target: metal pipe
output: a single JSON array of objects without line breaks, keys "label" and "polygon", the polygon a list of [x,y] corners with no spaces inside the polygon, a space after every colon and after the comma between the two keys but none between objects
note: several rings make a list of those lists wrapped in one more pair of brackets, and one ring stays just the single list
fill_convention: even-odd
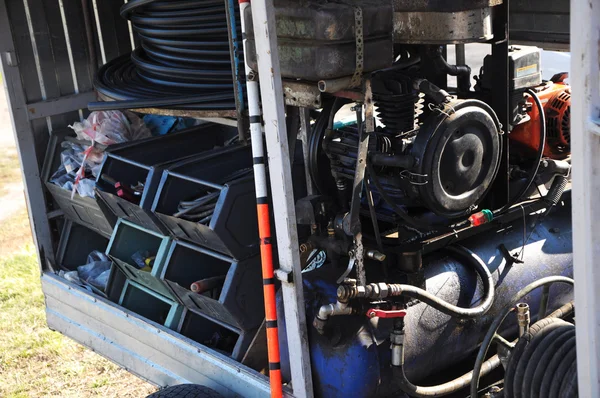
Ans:
[{"label": "metal pipe", "polygon": [[[517,311],[517,317],[519,329],[519,338],[529,331],[530,321],[530,314],[529,305],[526,303],[520,303],[516,305]],[[540,319],[542,318],[537,318]]]},{"label": "metal pipe", "polygon": [[[468,74],[459,74],[457,77],[457,87],[459,92],[464,93],[470,91],[471,83],[470,78],[471,80],[470,70]],[[455,44],[456,64],[458,65],[466,65],[466,57],[465,44]]]},{"label": "metal pipe", "polygon": [[335,316],[347,315],[351,315],[356,312],[353,307],[344,302],[337,301],[336,303],[332,303],[324,305],[320,307],[318,312],[313,321],[313,325],[319,334],[323,335],[325,332],[325,328],[326,324],[330,317]]},{"label": "metal pipe", "polygon": [[326,79],[318,81],[318,87],[319,91],[327,93],[334,93],[351,87],[352,77],[341,77],[343,78],[331,79]]}]

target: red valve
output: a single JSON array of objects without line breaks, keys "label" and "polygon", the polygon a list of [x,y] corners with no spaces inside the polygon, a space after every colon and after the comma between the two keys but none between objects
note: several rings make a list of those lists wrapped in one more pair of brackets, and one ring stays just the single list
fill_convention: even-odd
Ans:
[{"label": "red valve", "polygon": [[389,310],[373,309],[369,309],[366,314],[369,318],[373,318],[377,317],[382,318],[401,318],[406,316],[407,312],[406,310]]}]

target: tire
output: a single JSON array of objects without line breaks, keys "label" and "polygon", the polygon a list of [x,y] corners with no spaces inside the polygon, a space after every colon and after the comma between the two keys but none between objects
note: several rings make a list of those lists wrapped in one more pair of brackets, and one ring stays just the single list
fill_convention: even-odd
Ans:
[{"label": "tire", "polygon": [[222,395],[212,389],[205,386],[193,384],[183,384],[165,388],[146,397],[149,398],[222,398]]}]

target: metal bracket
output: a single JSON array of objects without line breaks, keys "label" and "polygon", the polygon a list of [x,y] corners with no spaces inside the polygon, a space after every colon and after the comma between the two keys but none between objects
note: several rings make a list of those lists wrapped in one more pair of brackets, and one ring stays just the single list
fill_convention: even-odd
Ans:
[{"label": "metal bracket", "polygon": [[289,283],[289,284],[293,283],[293,273],[280,269],[276,269],[274,273],[275,273],[276,278],[283,283]]},{"label": "metal bracket", "polygon": [[356,68],[351,80],[350,87],[356,87],[360,86],[362,78],[364,67],[364,43],[363,20],[363,13],[362,8],[358,7],[354,7],[355,25],[355,30],[356,52]]}]

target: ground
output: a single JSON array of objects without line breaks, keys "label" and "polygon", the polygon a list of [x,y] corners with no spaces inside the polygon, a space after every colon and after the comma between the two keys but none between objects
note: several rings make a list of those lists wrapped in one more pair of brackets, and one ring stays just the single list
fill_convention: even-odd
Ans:
[{"label": "ground", "polygon": [[34,249],[28,220],[18,159],[7,109],[4,91],[0,86],[0,398],[49,397],[143,397],[156,390],[153,386],[120,368],[111,362],[56,332],[49,330],[46,324],[43,295],[41,289],[38,264]]}]

